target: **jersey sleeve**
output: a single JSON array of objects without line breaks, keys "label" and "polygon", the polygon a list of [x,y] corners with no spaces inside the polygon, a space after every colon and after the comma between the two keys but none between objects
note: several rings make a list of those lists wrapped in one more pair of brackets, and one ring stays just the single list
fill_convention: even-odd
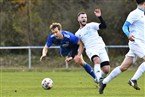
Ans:
[{"label": "jersey sleeve", "polygon": [[136,20],[137,22],[138,17],[135,11],[131,11],[133,12],[130,12],[122,28],[124,33],[125,33],[127,37],[130,35],[129,28],[129,26],[135,22]]},{"label": "jersey sleeve", "polygon": [[79,29],[75,34],[75,36],[79,37],[80,39],[79,34]]},{"label": "jersey sleeve", "polygon": [[90,27],[95,30],[99,30],[99,27],[100,23],[93,22],[89,24]]},{"label": "jersey sleeve", "polygon": [[50,34],[47,39],[47,41],[45,45],[48,47],[50,47],[52,44],[52,39]]},{"label": "jersey sleeve", "polygon": [[70,41],[75,44],[79,44],[78,43],[79,38],[73,34],[70,34]]},{"label": "jersey sleeve", "polygon": [[129,27],[131,24],[130,22],[126,21],[123,26],[122,29],[124,33],[125,33],[128,38],[129,34],[130,36]]},{"label": "jersey sleeve", "polygon": [[126,20],[128,22],[131,24],[137,20],[138,18],[137,14],[135,12],[131,12],[128,16]]}]

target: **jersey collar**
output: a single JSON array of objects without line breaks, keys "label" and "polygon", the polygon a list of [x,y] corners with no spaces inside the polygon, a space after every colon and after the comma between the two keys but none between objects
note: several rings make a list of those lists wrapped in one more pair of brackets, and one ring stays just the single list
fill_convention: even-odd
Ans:
[{"label": "jersey collar", "polygon": [[142,9],[138,7],[138,9],[144,12],[145,12],[145,10]]}]

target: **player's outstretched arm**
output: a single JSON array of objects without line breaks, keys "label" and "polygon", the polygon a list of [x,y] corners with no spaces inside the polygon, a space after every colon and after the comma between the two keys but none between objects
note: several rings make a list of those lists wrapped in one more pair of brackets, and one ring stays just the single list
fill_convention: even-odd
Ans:
[{"label": "player's outstretched arm", "polygon": [[78,51],[78,55],[81,56],[84,50],[84,46],[81,40],[79,39],[78,43],[79,45]]},{"label": "player's outstretched arm", "polygon": [[78,49],[78,53],[74,58],[74,59],[77,64],[80,60],[82,56],[81,56],[83,52],[84,48],[84,46],[81,40],[78,41],[79,48]]},{"label": "player's outstretched arm", "polygon": [[96,8],[94,12],[95,14],[99,19],[101,23],[100,22],[99,29],[105,29],[107,27],[105,22],[101,15],[101,10],[98,8]]},{"label": "player's outstretched arm", "polygon": [[48,51],[48,47],[45,45],[42,51],[42,56],[40,57],[40,61],[42,61],[46,56]]}]

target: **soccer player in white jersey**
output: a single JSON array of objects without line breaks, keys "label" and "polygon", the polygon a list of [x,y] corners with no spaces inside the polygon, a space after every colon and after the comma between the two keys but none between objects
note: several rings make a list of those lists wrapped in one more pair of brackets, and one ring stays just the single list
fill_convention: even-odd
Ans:
[{"label": "soccer player in white jersey", "polygon": [[104,78],[105,78],[109,71],[110,71],[109,58],[105,48],[105,44],[103,40],[99,34],[98,35],[98,30],[103,29],[107,28],[106,27],[106,24],[101,15],[101,10],[98,8],[96,8],[94,12],[96,16],[97,17],[98,17],[101,23],[94,22],[88,23],[87,22],[87,14],[84,12],[79,12],[78,15],[78,20],[80,27],[76,33],[75,34],[76,36],[80,38],[83,43],[86,50],[86,53],[89,58],[94,64],[94,71],[97,77],[98,82],[102,81],[100,80]]},{"label": "soccer player in white jersey", "polygon": [[144,16],[145,8],[145,0],[136,0],[137,6],[137,8],[129,13],[129,14],[122,28],[124,33],[125,33],[129,40],[129,49],[130,49],[121,65],[117,67],[102,81],[99,91],[100,94],[103,94],[104,88],[105,88],[107,83],[109,82],[114,78],[120,74],[124,71],[125,71],[134,63],[136,58],[138,57],[143,59],[143,63],[138,67],[138,69],[135,74],[128,82],[129,86],[130,85],[137,90],[140,90],[139,85],[138,87],[137,81],[141,75],[145,72],[145,14]]},{"label": "soccer player in white jersey", "polygon": [[[75,36],[75,35],[68,31],[62,30],[62,27],[60,23],[52,23],[50,26],[51,33],[49,35],[46,43],[42,51],[42,56],[40,57],[40,61],[41,61],[46,57],[49,50],[49,47],[54,44],[60,46],[60,54],[63,56],[68,57],[72,59],[76,57],[76,56],[80,56],[82,53],[79,54],[78,52],[78,48],[80,51],[84,51],[79,49],[84,49],[82,45],[83,45],[79,38]],[[87,63],[81,58],[77,63],[83,67],[88,74],[90,74],[95,81],[95,83],[97,78],[91,66]]]}]

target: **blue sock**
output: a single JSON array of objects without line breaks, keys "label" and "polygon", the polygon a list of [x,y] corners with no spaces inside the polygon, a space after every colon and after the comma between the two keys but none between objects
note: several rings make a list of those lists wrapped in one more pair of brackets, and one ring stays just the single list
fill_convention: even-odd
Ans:
[{"label": "blue sock", "polygon": [[93,70],[90,65],[86,63],[86,64],[83,65],[84,68],[88,74],[90,74],[95,80],[97,78]]}]

